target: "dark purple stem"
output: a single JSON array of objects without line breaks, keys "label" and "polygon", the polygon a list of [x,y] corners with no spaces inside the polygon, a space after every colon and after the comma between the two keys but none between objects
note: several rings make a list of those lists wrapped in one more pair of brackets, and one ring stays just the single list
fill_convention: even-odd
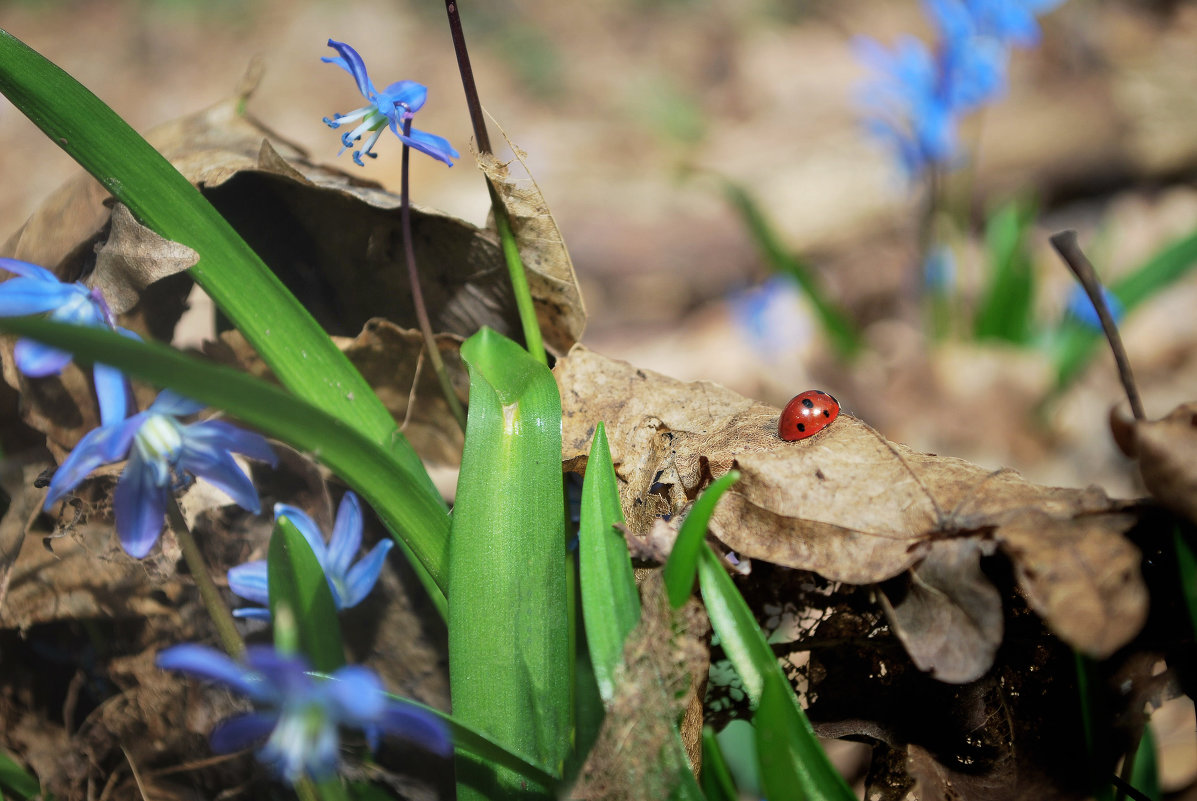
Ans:
[{"label": "dark purple stem", "polygon": [[451,34],[458,63],[476,142],[480,152],[486,154],[493,153],[486,127],[465,41],[456,0],[446,0],[446,7]]},{"label": "dark purple stem", "polygon": [[[409,195],[409,177],[410,147],[405,143],[402,151],[401,174],[401,221],[408,274],[417,319],[431,363],[440,383],[442,392],[453,416],[464,433],[466,426],[466,414],[457,396],[447,372],[434,336],[422,293],[414,252]],[[403,131],[405,136],[410,137],[412,122],[409,116],[404,120]]]}]

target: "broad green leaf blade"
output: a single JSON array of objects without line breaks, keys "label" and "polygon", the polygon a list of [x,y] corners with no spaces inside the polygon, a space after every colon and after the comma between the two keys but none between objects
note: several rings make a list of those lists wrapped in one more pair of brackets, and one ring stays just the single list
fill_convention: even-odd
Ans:
[{"label": "broad green leaf blade", "polygon": [[583,613],[587,640],[596,679],[603,700],[609,702],[613,697],[616,670],[623,660],[623,647],[627,636],[640,620],[640,601],[625,540],[614,526],[624,522],[615,474],[603,423],[599,421],[593,438],[582,491],[579,532],[579,562]]},{"label": "broad green leaf blade", "polygon": [[335,603],[324,572],[309,543],[291,521],[284,517],[277,521],[268,549],[268,588],[271,613],[277,619],[291,614],[298,625],[300,650],[315,670],[330,673],[345,664],[344,652]]},{"label": "broad green leaf blade", "polygon": [[1163,792],[1160,786],[1160,779],[1155,738],[1150,723],[1145,725],[1135,754],[1127,756],[1134,759],[1130,784],[1144,796],[1152,801],[1161,801],[1163,797]]},{"label": "broad green leaf blade", "polygon": [[[469,417],[450,539],[449,642],[451,693],[456,718],[491,735],[495,740],[530,761],[550,766],[558,776],[572,739],[572,676],[561,463],[561,410],[558,389],[551,372],[512,341],[486,327],[465,342],[461,350],[471,378]],[[467,757],[458,759],[459,799],[521,797],[518,775],[495,779],[490,770]]]},{"label": "broad green leaf blade", "polygon": [[426,493],[437,493],[410,444],[396,429],[393,419],[362,377],[297,300],[190,182],[100,99],[65,72],[7,32],[0,30],[0,92],[133,212],[140,222],[160,235],[194,249],[201,259],[189,272],[254,347],[289,390],[391,451]]},{"label": "broad green leaf blade", "polygon": [[735,784],[713,729],[707,725],[703,732],[703,760],[701,782],[701,788],[708,801],[738,801],[739,797]]},{"label": "broad green leaf blade", "polygon": [[313,454],[347,482],[373,508],[401,546],[414,558],[431,579],[430,594],[443,605],[447,571],[449,521],[438,496],[424,491],[422,482],[386,450],[347,424],[276,387],[239,371],[191,357],[159,344],[137,342],[110,331],[74,326],[34,318],[0,318],[0,330],[27,336],[72,353],[85,364],[98,360],[157,385],[170,387],[191,398],[228,411],[268,435],[287,442],[298,449]]},{"label": "broad green leaf blade", "polygon": [[27,799],[41,794],[41,787],[38,779],[23,769],[7,751],[0,751],[0,788],[12,792],[16,798]]},{"label": "broad green leaf blade", "polygon": [[801,739],[801,733],[792,727],[796,720],[795,716],[787,714],[785,707],[788,702],[786,696],[793,696],[792,690],[778,673],[770,671],[764,674],[764,687],[759,707],[754,717],[761,780],[765,796],[772,801],[805,801],[806,796],[802,789],[802,779],[796,768],[797,759],[791,748],[791,743]]},{"label": "broad green leaf blade", "polygon": [[680,608],[691,595],[700,552],[703,546],[710,519],[717,503],[727,489],[739,479],[740,474],[733,470],[713,482],[696,501],[683,522],[673,548],[663,570],[663,578],[671,606],[675,609]]},{"label": "broad green leaf blade", "polygon": [[794,767],[804,799],[815,801],[855,801],[855,796],[843,778],[830,763],[794,693],[788,690],[788,683],[746,603],[710,548],[704,544],[700,554],[698,569],[703,598],[713,627],[738,673],[751,700],[759,707],[762,703],[766,682],[776,677],[787,688],[782,702],[774,704],[769,715],[784,716],[789,745],[795,760]]}]

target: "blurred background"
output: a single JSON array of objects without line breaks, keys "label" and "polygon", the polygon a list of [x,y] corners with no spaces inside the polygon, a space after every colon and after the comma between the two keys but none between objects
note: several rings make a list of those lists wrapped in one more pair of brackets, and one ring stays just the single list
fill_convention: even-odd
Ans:
[{"label": "blurred background", "polygon": [[[779,406],[799,391],[822,387],[892,440],[993,466],[1013,466],[1039,482],[1069,486],[1100,485],[1115,496],[1137,494],[1136,478],[1110,441],[1107,413],[1122,396],[1111,357],[1102,349],[1064,371],[1062,353],[1084,328],[1065,314],[1073,279],[1047,244],[1049,234],[1072,227],[1104,280],[1116,289],[1178,241],[1180,254],[1132,287],[1121,326],[1151,417],[1197,395],[1197,284],[1184,243],[1197,229],[1197,3],[1138,0],[1068,0],[1041,17],[1042,40],[1011,51],[1006,92],[960,121],[958,159],[942,174],[933,215],[926,177],[906,175],[890,150],[862,128],[861,85],[872,74],[860,61],[857,36],[873,37],[887,46],[910,34],[933,46],[936,34],[917,0],[615,0],[564,3],[545,0],[464,1],[462,11],[483,104],[497,125],[522,150],[571,250],[590,313],[585,345],[685,380],[708,379]],[[359,50],[379,86],[407,77],[430,87],[416,125],[449,138],[464,157],[452,170],[429,159],[414,159],[413,200],[484,225],[488,195],[471,163],[470,128],[442,5],[438,0],[112,2],[3,2],[0,25],[80,79],[140,131],[231,96],[255,58],[265,69],[248,112],[324,161],[399,191],[400,148],[388,134],[364,169],[354,166],[320,118],[359,107],[361,98],[345,72],[320,62],[330,36]],[[7,237],[77,167],[14,109],[0,98],[0,235]],[[860,345],[850,354],[829,333],[817,305],[836,308]],[[1027,322],[1013,337],[978,323],[983,310]],[[1017,291],[995,280],[1011,252]]]}]

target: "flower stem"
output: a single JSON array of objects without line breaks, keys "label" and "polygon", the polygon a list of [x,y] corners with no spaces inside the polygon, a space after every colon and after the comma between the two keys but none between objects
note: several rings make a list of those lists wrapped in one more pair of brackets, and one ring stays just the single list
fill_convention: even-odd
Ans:
[{"label": "flower stem", "polygon": [[[466,429],[466,415],[447,372],[432,330],[423,296],[415,258],[411,224],[411,213],[409,195],[409,172],[410,148],[405,142],[402,152],[401,179],[401,220],[408,275],[417,319],[430,361],[450,410],[462,431]],[[411,136],[411,118],[404,120],[404,135]]]},{"label": "flower stem", "polygon": [[[528,352],[541,363],[548,364],[543,341],[524,267],[505,206],[493,181],[488,178],[487,182],[497,231],[499,235]],[[494,155],[484,119],[461,24],[457,0],[446,0],[446,10],[475,138],[480,154]]]},{"label": "flower stem", "polygon": [[168,519],[182,550],[183,556],[193,577],[202,600],[212,620],[222,644],[227,653],[234,658],[240,658],[245,650],[245,645],[237,630],[233,619],[208,571],[208,567],[179,507],[176,499],[172,494],[167,506]]}]

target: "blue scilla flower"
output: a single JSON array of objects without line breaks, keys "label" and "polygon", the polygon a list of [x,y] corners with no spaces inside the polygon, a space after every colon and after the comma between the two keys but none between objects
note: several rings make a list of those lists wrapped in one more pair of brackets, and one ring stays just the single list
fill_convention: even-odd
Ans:
[{"label": "blue scilla flower", "polygon": [[[1099,317],[1088,295],[1080,285],[1074,285],[1069,294],[1066,306],[1066,314],[1087,327],[1100,332],[1102,327]],[[1114,322],[1118,323],[1123,315],[1123,307],[1119,299],[1103,286],[1100,291]]]},{"label": "blue scilla flower", "polygon": [[[17,276],[0,284],[0,317],[21,316],[49,312],[52,320],[81,326],[110,328],[134,339],[140,339],[135,333],[116,325],[115,319],[98,288],[90,289],[80,282],[64,283],[50,271],[40,266],[14,259],[0,258],[0,268]],[[102,423],[106,425],[118,422],[126,416],[130,397],[129,385],[121,372],[110,366],[96,363],[92,369]],[[14,351],[15,365],[24,374],[35,378],[58,374],[72,359],[71,354],[22,337],[16,344]]]},{"label": "blue scilla flower", "polygon": [[114,509],[117,533],[124,548],[134,558],[144,558],[160,535],[170,494],[188,486],[196,478],[203,478],[229,495],[238,506],[257,514],[260,510],[260,500],[250,478],[243,472],[232,456],[233,451],[276,466],[277,458],[264,438],[220,420],[205,420],[189,424],[179,423],[178,417],[197,413],[204,406],[165,389],[146,411],[89,432],[61,464],[51,481],[44,508],[48,509],[98,467],[127,459],[114,494]]},{"label": "blue scilla flower", "polygon": [[243,665],[215,649],[197,644],[180,644],[158,653],[158,668],[180,671],[230,688],[249,697],[260,709],[221,722],[209,736],[213,752],[226,753],[241,750],[265,739],[256,756],[280,778],[293,783],[306,776],[318,780],[335,774],[340,756],[339,726],[363,730],[371,750],[375,750],[381,733],[402,737],[442,756],[448,756],[452,747],[446,726],[431,713],[399,703],[385,696],[378,675],[364,666],[343,666],[326,679],[315,678],[302,658],[280,654],[267,646],[248,647]]},{"label": "blue scilla flower", "polygon": [[[327,546],[315,522],[303,511],[291,505],[275,504],[275,519],[288,518],[306,539],[323,569],[338,610],[355,606],[365,598],[377,583],[388,552],[395,543],[389,539],[381,540],[364,558],[352,565],[361,545],[363,521],[359,500],[353,492],[346,492],[339,506],[330,540]],[[234,616],[269,619],[268,569],[266,560],[257,560],[233,567],[228,572],[228,587],[237,595],[262,606],[234,609]]]},{"label": "blue scilla flower", "polygon": [[1017,47],[1033,47],[1040,42],[1040,28],[1036,16],[1049,12],[1061,4],[1064,0],[964,0],[980,32]]},{"label": "blue scilla flower", "polygon": [[339,155],[369,134],[364,146],[353,151],[353,161],[363,167],[362,156],[377,157],[371,150],[386,126],[405,144],[451,166],[459,154],[444,137],[413,129],[405,134],[404,127],[425,104],[428,89],[418,82],[406,80],[392,83],[381,93],[374,87],[361,57],[351,46],[329,39],[327,44],[340,54],[335,57],[323,57],[322,61],[340,66],[352,76],[368,105],[345,114],[336,114],[331,118],[322,119],[333,130],[348,122],[362,120],[356,127],[341,136],[343,147]]}]

